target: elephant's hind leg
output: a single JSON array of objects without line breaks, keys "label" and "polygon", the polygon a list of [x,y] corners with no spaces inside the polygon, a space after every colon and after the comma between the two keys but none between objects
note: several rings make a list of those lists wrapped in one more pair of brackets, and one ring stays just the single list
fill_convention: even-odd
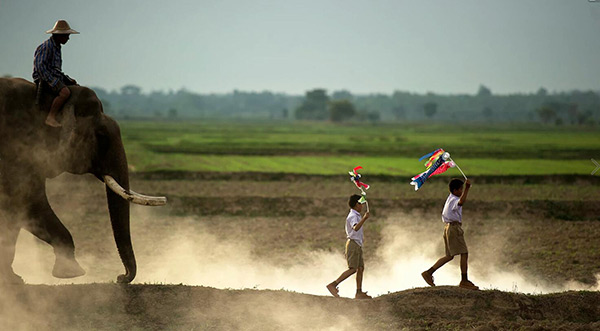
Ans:
[{"label": "elephant's hind leg", "polygon": [[71,234],[58,218],[52,209],[47,200],[44,189],[41,194],[32,201],[29,210],[29,220],[24,227],[30,232],[53,247],[56,258],[54,267],[52,273],[54,277],[61,278],[71,278],[81,276],[85,274],[85,272],[76,260],[74,253],[74,243]]}]

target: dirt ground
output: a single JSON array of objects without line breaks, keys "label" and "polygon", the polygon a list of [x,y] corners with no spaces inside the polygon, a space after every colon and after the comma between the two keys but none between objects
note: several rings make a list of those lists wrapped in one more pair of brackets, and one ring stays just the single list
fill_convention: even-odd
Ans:
[{"label": "dirt ground", "polygon": [[222,290],[206,287],[194,287],[179,285],[144,285],[89,284],[60,286],[30,285],[3,290],[4,294],[0,299],[0,323],[4,329],[17,330],[339,330],[347,329],[360,330],[462,330],[466,329],[485,330],[513,329],[542,330],[597,330],[600,326],[599,292],[565,292],[556,294],[530,295],[503,292],[495,290],[473,291],[450,287],[422,288],[397,292],[366,301],[318,296],[284,291],[260,290]]},{"label": "dirt ground", "polygon": [[[137,285],[65,285],[73,283],[111,283],[122,270],[110,228],[103,185],[91,176],[64,175],[47,182],[51,205],[73,234],[78,259],[88,274],[75,280],[57,280],[49,276],[54,258],[50,247],[25,233],[20,237],[14,267],[29,284],[52,284],[61,286],[28,285],[9,291],[2,302],[6,309],[13,298],[24,313],[37,310],[31,301],[48,300],[41,309],[49,314],[49,321],[31,321],[30,328],[45,324],[56,329],[338,329],[356,326],[360,329],[454,329],[475,328],[593,329],[599,327],[598,276],[600,272],[600,193],[595,179],[577,178],[574,182],[562,177],[526,178],[475,178],[469,201],[463,211],[465,235],[470,251],[470,276],[484,291],[470,293],[452,286],[426,287],[419,274],[443,254],[441,212],[447,193],[445,179],[433,180],[417,192],[403,179],[382,177],[372,180],[368,197],[372,215],[365,228],[365,288],[377,298],[369,303],[327,297],[324,285],[343,271],[344,220],[348,210],[346,200],[355,190],[347,178],[260,174],[227,175],[219,174],[135,174],[130,184],[137,193],[168,196],[167,207],[132,207],[132,236],[138,262]],[[458,261],[452,261],[435,277],[439,285],[454,285],[459,281]],[[340,286],[342,297],[353,297],[353,277]],[[2,313],[3,324],[18,323],[12,317]]]}]

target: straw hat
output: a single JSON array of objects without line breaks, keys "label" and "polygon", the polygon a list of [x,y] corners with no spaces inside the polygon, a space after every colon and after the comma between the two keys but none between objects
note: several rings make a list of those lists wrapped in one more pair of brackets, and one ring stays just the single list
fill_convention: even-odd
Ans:
[{"label": "straw hat", "polygon": [[46,31],[46,34],[78,34],[80,33],[74,30],[73,30],[65,20],[57,20],[55,24],[53,28],[53,29]]}]

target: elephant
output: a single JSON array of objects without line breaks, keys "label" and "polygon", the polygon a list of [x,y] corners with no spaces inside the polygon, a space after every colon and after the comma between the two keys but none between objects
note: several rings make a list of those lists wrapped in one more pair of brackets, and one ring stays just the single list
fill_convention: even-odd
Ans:
[{"label": "elephant", "polygon": [[20,229],[24,229],[53,247],[55,259],[52,275],[58,278],[72,278],[86,274],[75,258],[75,249],[72,236],[51,208],[46,193],[46,180],[65,172],[76,174],[91,174],[105,183],[108,208],[112,229],[118,252],[126,272],[117,277],[118,283],[130,283],[136,276],[137,267],[131,240],[129,202],[147,205],[164,205],[167,198],[145,196],[129,190],[128,164],[121,137],[119,126],[115,120],[105,114],[101,103],[93,90],[82,86],[68,86],[72,94],[63,107],[59,117],[62,127],[54,128],[44,124],[53,95],[43,95],[36,99],[36,85],[22,78],[0,78],[0,283],[23,283],[22,278],[13,271],[12,266],[14,259],[16,242]]}]

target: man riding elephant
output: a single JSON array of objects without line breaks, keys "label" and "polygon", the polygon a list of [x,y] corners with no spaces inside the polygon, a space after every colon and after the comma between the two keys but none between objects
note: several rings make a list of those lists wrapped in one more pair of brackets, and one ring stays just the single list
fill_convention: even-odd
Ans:
[{"label": "man riding elephant", "polygon": [[71,94],[67,86],[70,85],[77,85],[76,81],[63,73],[61,68],[62,66],[61,45],[66,44],[71,34],[79,34],[79,32],[73,30],[65,20],[58,20],[51,30],[46,31],[47,34],[53,34],[50,38],[41,44],[35,51],[34,60],[33,78],[38,88],[38,100],[41,93],[48,92],[55,96],[48,115],[45,121],[46,124],[53,127],[60,127],[61,125],[56,119],[56,115],[65,103]]}]

